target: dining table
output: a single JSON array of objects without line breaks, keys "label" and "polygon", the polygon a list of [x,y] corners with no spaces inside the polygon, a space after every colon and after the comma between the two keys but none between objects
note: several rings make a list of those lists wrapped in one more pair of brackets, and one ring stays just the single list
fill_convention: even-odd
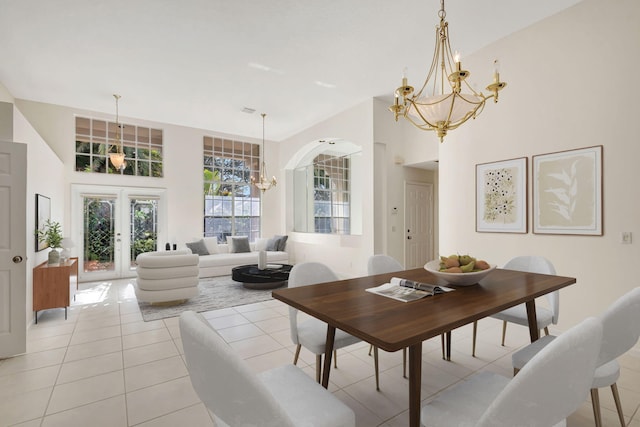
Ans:
[{"label": "dining table", "polygon": [[[528,316],[530,338],[532,342],[539,338],[534,299],[575,283],[576,278],[518,271],[497,268],[477,283],[469,286],[451,286],[423,268],[417,268],[397,272],[353,278],[298,287],[276,289],[271,294],[275,298],[328,324],[322,376],[322,386],[328,387],[336,328],[342,330],[387,352],[409,349],[409,415],[411,427],[420,427],[422,342],[511,307],[525,303]],[[424,283],[449,286],[455,290],[408,302],[403,302],[366,291],[366,289],[390,282],[392,276]]]}]

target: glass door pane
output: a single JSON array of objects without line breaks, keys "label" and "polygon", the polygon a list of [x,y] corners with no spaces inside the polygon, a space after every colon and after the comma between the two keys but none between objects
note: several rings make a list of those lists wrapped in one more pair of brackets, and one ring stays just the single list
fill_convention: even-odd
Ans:
[{"label": "glass door pane", "polygon": [[141,253],[149,252],[158,250],[157,240],[158,222],[158,200],[147,198],[131,198],[129,211],[130,221],[130,234],[129,238],[130,244],[130,253],[129,268],[134,269],[136,265],[135,261],[137,256]]},{"label": "glass door pane", "polygon": [[83,273],[101,273],[112,272],[116,270],[115,244],[115,226],[116,198],[100,196],[83,196],[83,259],[81,264],[83,265]]}]

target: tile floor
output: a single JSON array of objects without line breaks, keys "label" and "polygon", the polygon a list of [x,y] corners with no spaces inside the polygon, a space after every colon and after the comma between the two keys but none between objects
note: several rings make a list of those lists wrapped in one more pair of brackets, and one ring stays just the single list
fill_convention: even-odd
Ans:
[{"label": "tile floor", "polygon": [[[184,362],[177,317],[147,323],[143,321],[129,280],[118,281],[80,284],[80,291],[66,321],[62,309],[41,311],[38,324],[29,327],[27,354],[0,361],[0,426],[92,426],[96,427],[141,426],[214,426],[212,419],[192,388]],[[330,390],[354,410],[358,426],[406,426],[408,422],[408,381],[402,377],[402,353],[380,353],[381,391],[375,391],[372,359],[368,354],[368,345],[363,343],[338,351],[338,369],[332,370]],[[476,359],[470,356],[470,327],[454,330],[452,362],[442,361],[439,338],[424,342],[423,361],[422,399],[428,400],[441,390],[478,370],[491,370],[507,375],[511,374],[510,353],[527,342],[527,328],[512,326],[508,329],[506,348],[499,345],[501,323],[490,318],[479,322],[479,338]],[[292,362],[294,348],[289,339],[288,308],[276,300],[203,313],[207,319],[254,370],[259,371]],[[628,426],[640,427],[640,355],[630,353],[621,358],[622,374],[618,384]],[[610,391],[603,388],[600,393],[605,427],[619,425]],[[594,426],[591,406],[588,401],[568,419],[568,426]],[[303,351],[299,364],[310,376],[314,376],[315,356]]]}]

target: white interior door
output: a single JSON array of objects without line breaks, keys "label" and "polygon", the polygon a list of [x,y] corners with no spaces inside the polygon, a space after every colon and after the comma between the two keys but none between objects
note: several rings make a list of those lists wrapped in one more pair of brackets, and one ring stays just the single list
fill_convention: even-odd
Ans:
[{"label": "white interior door", "polygon": [[0,358],[12,356],[26,352],[26,235],[26,174],[27,148],[26,144],[0,142]]},{"label": "white interior door", "polygon": [[405,265],[406,269],[423,267],[425,263],[433,258],[433,187],[431,184],[405,183]]}]

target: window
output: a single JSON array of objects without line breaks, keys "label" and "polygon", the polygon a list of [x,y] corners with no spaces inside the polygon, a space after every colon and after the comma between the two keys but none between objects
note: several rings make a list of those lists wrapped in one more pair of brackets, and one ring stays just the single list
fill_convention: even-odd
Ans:
[{"label": "window", "polygon": [[226,243],[226,237],[234,235],[243,236],[248,236],[251,242],[260,236],[260,191],[250,183],[250,176],[259,174],[260,154],[260,146],[257,144],[220,138],[204,137],[203,146],[203,158],[204,170],[203,174],[204,190],[204,237],[216,236],[219,243]]},{"label": "window", "polygon": [[122,131],[122,141],[126,164],[123,170],[116,170],[109,161],[109,152],[116,152],[116,123],[107,121],[80,117],[76,117],[76,142],[75,146],[76,160],[75,171],[87,172],[155,177],[163,177],[163,130],[131,125],[120,124]]},{"label": "window", "polygon": [[350,161],[349,157],[337,157],[320,153],[314,160],[314,232],[321,233],[350,234],[350,191],[349,187]]},{"label": "window", "polygon": [[328,139],[310,142],[294,154],[298,159],[297,164],[291,169],[293,185],[292,191],[294,230],[297,232],[348,235],[362,235],[362,226],[363,186],[365,173],[361,147],[354,143],[340,139]]}]

